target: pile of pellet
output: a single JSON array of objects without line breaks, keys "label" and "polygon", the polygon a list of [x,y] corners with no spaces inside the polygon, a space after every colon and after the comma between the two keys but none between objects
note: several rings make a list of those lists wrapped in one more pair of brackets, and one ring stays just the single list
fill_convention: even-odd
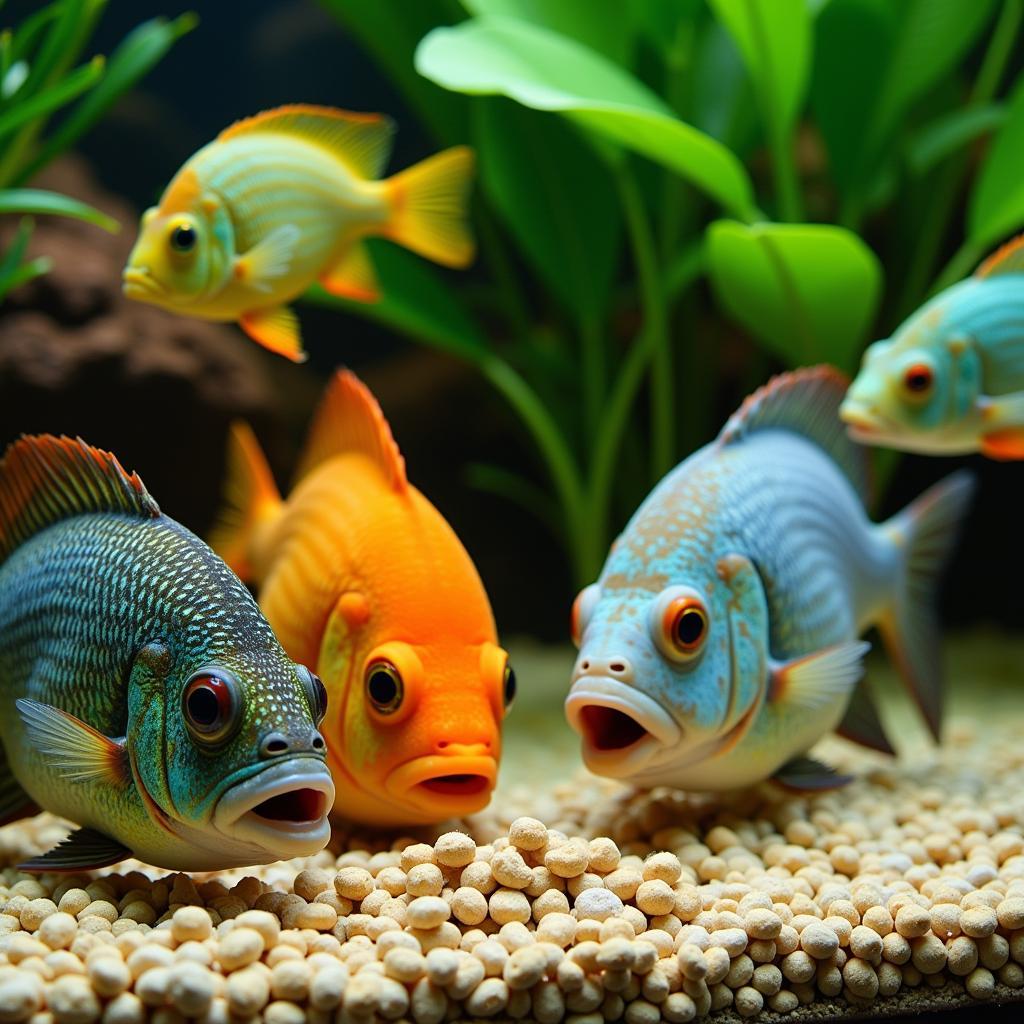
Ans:
[{"label": "pile of pellet", "polygon": [[[247,873],[200,878],[121,869],[92,877],[30,876],[0,870],[0,1024],[113,1024],[253,1021],[280,1024],[406,1020],[427,1024],[466,1018],[532,1019],[547,1024],[686,1022],[725,1010],[749,1019],[766,1010],[785,1015],[823,1001],[854,1010],[910,992],[981,1000],[1024,995],[1024,750],[1009,729],[1003,740],[959,735],[927,764],[875,767],[859,760],[861,778],[843,791],[796,797],[768,786],[728,798],[694,797],[666,790],[639,795],[585,778],[532,801],[543,806],[552,828],[531,815],[505,821],[516,800],[509,796],[488,816],[425,842],[408,838]],[[0,831],[0,857],[24,836],[55,829],[51,819]]]}]

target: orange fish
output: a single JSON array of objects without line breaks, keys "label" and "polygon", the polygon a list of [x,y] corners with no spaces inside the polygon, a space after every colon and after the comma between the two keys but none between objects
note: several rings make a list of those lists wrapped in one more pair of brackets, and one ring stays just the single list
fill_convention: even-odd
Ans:
[{"label": "orange fish", "polygon": [[289,655],[316,668],[329,692],[329,710],[322,726],[337,792],[334,814],[349,821],[388,826],[432,823],[478,811],[486,805],[495,784],[500,753],[500,724],[516,690],[507,654],[499,645],[488,598],[468,553],[437,509],[407,480],[404,462],[376,400],[356,376],[345,370],[334,376],[315,420],[291,495],[283,500],[251,430],[241,423],[232,427],[226,509],[210,543],[238,574],[257,585],[259,604]]}]

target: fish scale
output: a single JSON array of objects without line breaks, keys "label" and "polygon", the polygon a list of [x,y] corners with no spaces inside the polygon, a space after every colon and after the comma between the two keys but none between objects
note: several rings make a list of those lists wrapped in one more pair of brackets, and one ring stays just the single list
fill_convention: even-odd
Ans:
[{"label": "fish scale", "polygon": [[[243,584],[201,540],[161,513],[136,476],[129,478],[111,457],[68,439],[42,438],[18,441],[0,464],[0,723],[2,818],[19,810],[18,795],[84,826],[82,848],[133,851],[145,860],[171,867],[231,866],[276,859],[300,846],[313,853],[327,838],[325,813],[291,838],[282,833],[280,849],[269,852],[258,843],[274,840],[273,826],[235,827],[240,818],[218,825],[222,797],[257,791],[292,770],[310,777],[310,786],[333,797],[321,749],[314,749],[313,699]],[[206,747],[189,736],[184,698],[188,680],[231,677],[238,709],[223,740]],[[275,760],[260,753],[262,739],[272,731],[286,741],[287,753]],[[67,849],[40,867],[82,867]]]}]

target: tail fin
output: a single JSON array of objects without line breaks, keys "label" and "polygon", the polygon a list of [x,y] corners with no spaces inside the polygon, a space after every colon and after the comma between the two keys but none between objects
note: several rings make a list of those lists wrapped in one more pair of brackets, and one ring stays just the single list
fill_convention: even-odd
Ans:
[{"label": "tail fin", "polygon": [[943,685],[938,628],[934,608],[934,595],[938,579],[951,552],[961,523],[965,517],[975,488],[974,476],[961,470],[939,482],[882,527],[893,536],[903,556],[903,565],[894,590],[893,600],[879,624],[886,646],[920,707],[934,737],[940,737]]},{"label": "tail fin", "polygon": [[235,422],[230,428],[223,507],[210,534],[209,543],[240,578],[248,582],[256,582],[253,553],[255,538],[260,527],[277,517],[283,508],[283,503],[265,457],[250,427],[243,422]]},{"label": "tail fin", "polygon": [[392,214],[385,235],[417,253],[443,265],[460,268],[468,265],[473,259],[475,248],[467,223],[468,195],[475,163],[474,152],[467,147],[454,147],[427,159],[391,177],[384,183],[392,205]]}]

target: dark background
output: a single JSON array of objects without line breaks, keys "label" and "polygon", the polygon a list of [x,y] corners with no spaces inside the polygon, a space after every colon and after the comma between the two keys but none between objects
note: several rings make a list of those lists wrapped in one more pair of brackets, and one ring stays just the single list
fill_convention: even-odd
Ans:
[{"label": "dark background", "polygon": [[[40,372],[37,346],[26,339],[26,308],[60,304],[59,277],[48,294],[45,287],[0,313],[0,443],[24,431],[66,431],[111,448],[142,474],[165,509],[202,534],[217,505],[225,428],[235,414],[252,418],[282,482],[286,482],[319,389],[336,365],[351,365],[376,392],[406,456],[412,480],[434,501],[466,543],[487,584],[503,634],[529,633],[547,640],[564,640],[573,587],[559,541],[529,513],[469,486],[465,467],[482,460],[509,465],[546,484],[518,425],[498,395],[469,368],[357,319],[303,305],[299,310],[310,361],[296,368],[258,350],[233,327],[218,328],[215,342],[231,365],[228,371],[194,359],[187,370],[161,365],[158,340],[148,341],[151,358],[141,372],[127,350],[95,358],[96,332],[81,340],[86,313],[63,310],[55,345],[82,352],[74,373]],[[429,154],[433,148],[371,61],[333,18],[311,0],[253,0],[243,5],[206,0],[193,4],[202,21],[129,96],[120,102],[79,148],[101,188],[132,206],[107,274],[116,292],[118,261],[133,239],[136,213],[154,201],[183,161],[233,120],[268,107],[298,101],[388,112],[399,124],[391,169],[399,169]],[[876,512],[892,514],[929,484],[964,463],[977,472],[980,487],[972,520],[950,572],[943,596],[944,620],[953,629],[989,622],[1014,629],[1024,618],[1019,502],[1022,467],[974,458],[958,460],[902,458]],[[112,0],[93,39],[96,52],[110,52],[127,31],[149,16],[181,13],[165,0]],[[722,423],[748,387],[742,364],[726,379],[711,381]],[[84,273],[89,240],[78,247],[79,262],[61,267],[64,276]],[[11,24],[36,3],[7,4],[3,20]],[[190,351],[200,343],[183,338],[178,345]],[[747,343],[736,336],[740,364]],[[631,509],[618,509],[619,525]]]}]

